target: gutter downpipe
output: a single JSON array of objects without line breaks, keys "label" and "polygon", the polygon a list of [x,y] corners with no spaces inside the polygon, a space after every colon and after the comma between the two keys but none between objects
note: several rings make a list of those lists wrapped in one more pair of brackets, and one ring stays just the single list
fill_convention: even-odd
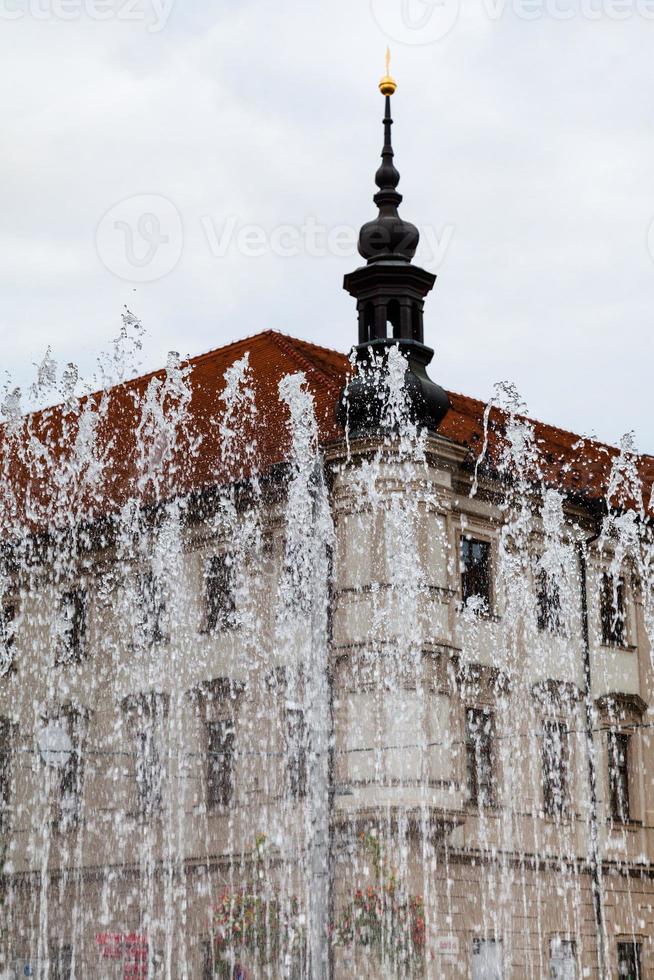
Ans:
[{"label": "gutter downpipe", "polygon": [[609,980],[606,955],[606,938],[603,903],[602,868],[600,852],[597,787],[597,774],[594,738],[594,717],[590,649],[587,580],[587,554],[589,546],[600,537],[601,527],[589,538],[576,544],[580,576],[583,650],[585,722],[590,803],[590,860],[594,911],[597,933],[597,957],[600,980]]}]

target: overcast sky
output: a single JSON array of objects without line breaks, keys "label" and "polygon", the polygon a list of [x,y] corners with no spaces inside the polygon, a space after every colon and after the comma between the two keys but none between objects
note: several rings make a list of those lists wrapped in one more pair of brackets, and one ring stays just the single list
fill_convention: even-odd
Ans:
[{"label": "overcast sky", "polygon": [[426,310],[426,339],[437,351],[430,374],[443,386],[486,399],[496,381],[515,381],[532,414],[563,427],[611,441],[634,428],[640,450],[654,452],[654,399],[652,391],[654,292],[654,165],[654,0],[460,0],[284,0],[0,0],[0,214],[0,319],[4,368],[24,384],[49,344],[61,365],[74,360],[90,373],[97,353],[117,334],[124,305],[141,318],[148,332],[143,366],[158,368],[171,348],[192,355],[271,327],[346,352],[357,337],[354,302],[342,289],[342,275],[361,264],[353,246],[358,225],[374,216],[373,177],[381,147],[382,100],[377,88],[388,43],[399,88],[393,101],[395,150],[404,198],[401,213],[424,230],[418,259],[439,276]]}]

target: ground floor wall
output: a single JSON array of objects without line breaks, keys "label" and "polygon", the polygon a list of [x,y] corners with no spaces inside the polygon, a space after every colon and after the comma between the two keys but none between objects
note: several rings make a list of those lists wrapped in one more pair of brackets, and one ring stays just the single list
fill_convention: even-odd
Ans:
[{"label": "ground floor wall", "polygon": [[[290,978],[300,980],[308,975],[308,937],[302,907],[307,900],[300,883],[272,858],[258,884],[251,865],[219,862],[166,870],[162,864],[150,868],[108,869],[5,881],[2,977],[30,976],[52,980],[124,980],[161,977],[170,980],[207,980],[215,976]],[[329,950],[333,978],[420,977],[429,980],[569,980],[574,977],[600,980],[597,921],[589,870],[560,860],[538,865],[509,856],[466,853],[440,847],[426,861],[417,848],[393,856],[392,880],[363,854],[341,853],[334,857]],[[654,870],[606,864],[603,870],[603,903],[607,977],[631,980],[654,980]],[[259,956],[236,943],[216,959],[214,940],[219,928],[216,908],[225,898],[256,893],[263,900],[273,894],[275,903],[261,906],[269,931],[259,929]],[[244,902],[229,923],[244,922],[252,910]],[[414,902],[418,911],[404,916],[396,910]],[[346,929],[349,914],[361,923],[355,928]],[[287,924],[298,931],[294,942],[288,938]]]}]

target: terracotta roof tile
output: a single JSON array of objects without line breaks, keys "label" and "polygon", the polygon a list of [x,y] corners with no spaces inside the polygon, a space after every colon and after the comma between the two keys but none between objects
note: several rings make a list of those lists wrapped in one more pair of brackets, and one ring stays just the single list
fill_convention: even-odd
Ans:
[{"label": "terracotta roof tile", "polygon": [[[158,492],[162,496],[183,494],[220,483],[233,477],[221,464],[218,425],[222,412],[221,399],[226,369],[248,352],[257,407],[257,463],[261,473],[286,459],[289,449],[286,408],[278,399],[278,384],[286,374],[303,371],[314,397],[321,442],[326,445],[344,435],[335,418],[336,404],[350,365],[346,355],[272,331],[267,331],[190,359],[186,364],[191,392],[188,431],[177,441]],[[57,524],[83,517],[89,519],[117,508],[138,491],[134,461],[139,401],[152,379],[163,380],[166,372],[159,370],[83,400],[98,405],[104,397],[104,408],[98,430],[98,443],[108,454],[109,463],[92,479],[82,471],[66,473],[61,464],[73,460],[78,416],[59,405],[26,417],[13,439],[6,426],[0,441],[0,466],[8,495],[0,495],[3,523],[21,520],[27,515],[32,524]],[[602,498],[617,449],[584,439],[572,433],[535,421],[534,430],[544,461],[545,481],[581,497]],[[468,450],[471,464],[480,452],[483,441],[483,401],[450,392],[452,407],[442,424],[439,433]],[[46,460],[41,467],[26,466],[22,449],[32,433],[49,449],[57,475]],[[654,457],[640,456],[639,469],[648,488],[654,483]],[[502,413],[492,412],[496,422]]]}]

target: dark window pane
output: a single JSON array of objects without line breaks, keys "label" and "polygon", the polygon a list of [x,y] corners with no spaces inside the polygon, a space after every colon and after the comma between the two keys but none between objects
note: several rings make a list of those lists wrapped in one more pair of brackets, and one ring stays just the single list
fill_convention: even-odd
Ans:
[{"label": "dark window pane", "polygon": [[4,832],[8,829],[9,821],[9,810],[11,803],[11,749],[9,737],[9,723],[5,721],[0,721],[0,832]]},{"label": "dark window pane", "polygon": [[82,590],[74,590],[63,594],[60,600],[58,638],[57,663],[64,664],[77,661],[83,656],[86,627],[86,593]]},{"label": "dark window pane", "polygon": [[629,745],[630,739],[628,735],[610,732],[608,739],[610,810],[612,819],[624,822],[628,821],[630,817],[629,806]]},{"label": "dark window pane", "polygon": [[202,941],[202,948],[203,955],[202,960],[202,980],[214,980],[216,975],[215,968],[215,959],[213,949],[212,941]]},{"label": "dark window pane", "polygon": [[145,817],[153,816],[161,811],[163,798],[163,780],[164,774],[158,744],[154,733],[149,727],[147,730],[139,732],[137,738],[136,778],[138,798],[138,809],[140,814]]},{"label": "dark window pane", "polygon": [[71,980],[72,974],[72,947],[69,945],[62,945],[51,950],[52,974],[53,980]]},{"label": "dark window pane", "polygon": [[461,539],[461,575],[462,597],[464,603],[475,597],[481,599],[486,610],[490,610],[491,601],[490,578],[490,546],[489,542],[465,538]]},{"label": "dark window pane", "polygon": [[63,770],[60,783],[60,828],[64,830],[75,824],[78,818],[81,801],[81,769],[78,751],[74,749]]},{"label": "dark window pane", "polygon": [[560,817],[568,811],[569,799],[568,774],[569,770],[569,752],[567,728],[562,722],[546,722],[543,729],[542,751],[543,763],[543,802],[545,813],[551,817]]},{"label": "dark window pane", "polygon": [[224,807],[229,806],[232,800],[234,787],[234,764],[235,734],[233,722],[229,720],[222,720],[215,722],[207,723],[207,804],[209,808]]},{"label": "dark window pane", "polygon": [[302,709],[286,709],[286,768],[288,793],[295,799],[306,796],[307,778],[307,758],[306,743],[307,737],[304,713]]},{"label": "dark window pane", "polygon": [[228,628],[233,625],[235,608],[234,585],[234,571],[233,556],[226,554],[220,554],[212,557],[207,564],[205,575],[206,625],[208,630],[212,630]]},{"label": "dark window pane", "polygon": [[14,605],[6,605],[0,609],[0,676],[3,676],[9,672],[13,666],[14,654],[15,630],[15,617],[16,611]]},{"label": "dark window pane", "polygon": [[637,942],[619,942],[617,945],[618,963],[618,977],[622,980],[642,980],[641,959],[641,944]]},{"label": "dark window pane", "polygon": [[467,785],[470,803],[482,806],[491,804],[493,800],[493,762],[492,739],[493,719],[491,713],[482,709],[472,708],[466,711],[466,739]]},{"label": "dark window pane", "polygon": [[146,642],[153,643],[161,642],[164,638],[164,617],[166,606],[161,582],[150,569],[141,575],[140,586],[141,622]]},{"label": "dark window pane", "polygon": [[541,568],[537,580],[537,624],[539,630],[560,633],[562,629],[562,623],[560,589],[557,582]]},{"label": "dark window pane", "polygon": [[601,606],[602,639],[604,644],[624,646],[626,642],[625,607],[624,602],[624,582],[622,578],[616,580],[610,575],[605,573],[602,578],[600,602]]}]

